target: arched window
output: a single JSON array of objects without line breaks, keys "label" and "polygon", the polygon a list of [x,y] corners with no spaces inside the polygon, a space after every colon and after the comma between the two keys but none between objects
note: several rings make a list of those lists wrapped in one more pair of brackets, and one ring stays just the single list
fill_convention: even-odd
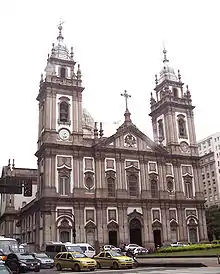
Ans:
[{"label": "arched window", "polygon": [[116,196],[115,181],[112,177],[109,177],[107,180],[108,194],[109,197],[114,197]]},{"label": "arched window", "polygon": [[69,176],[60,174],[59,177],[59,194],[62,195],[69,195],[70,193],[70,180]]},{"label": "arched window", "polygon": [[158,192],[158,188],[157,181],[156,180],[152,180],[151,183],[151,194],[152,198],[157,198],[159,193]]},{"label": "arched window", "polygon": [[128,185],[129,195],[133,197],[139,196],[138,195],[138,176],[135,174],[131,174],[129,175],[128,176]]},{"label": "arched window", "polygon": [[60,72],[60,76],[61,78],[65,78],[66,76],[66,69],[63,67],[61,67]]},{"label": "arched window", "polygon": [[68,122],[69,118],[69,104],[67,102],[63,101],[60,103],[60,122]]},{"label": "arched window", "polygon": [[158,122],[158,129],[159,137],[159,141],[163,141],[164,139],[164,134],[163,121],[161,118]]},{"label": "arched window", "polygon": [[183,118],[179,118],[178,120],[178,124],[179,136],[181,138],[185,138],[187,137],[186,130],[186,123],[184,119]]}]

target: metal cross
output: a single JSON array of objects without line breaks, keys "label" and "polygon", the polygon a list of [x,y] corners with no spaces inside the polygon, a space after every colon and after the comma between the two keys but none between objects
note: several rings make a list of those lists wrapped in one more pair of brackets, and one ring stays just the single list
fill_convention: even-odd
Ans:
[{"label": "metal cross", "polygon": [[128,101],[127,103],[129,97],[130,99],[131,95],[128,94],[126,90],[125,89],[124,93],[121,93],[121,97],[122,95],[125,99],[126,107],[127,110],[128,108]]}]

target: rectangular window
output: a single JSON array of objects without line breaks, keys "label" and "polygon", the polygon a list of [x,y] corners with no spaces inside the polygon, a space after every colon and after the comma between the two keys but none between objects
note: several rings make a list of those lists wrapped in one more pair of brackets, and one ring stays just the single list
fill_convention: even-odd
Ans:
[{"label": "rectangular window", "polygon": [[160,210],[158,209],[153,209],[152,211],[152,215],[153,221],[158,220],[160,221]]},{"label": "rectangular window", "polygon": [[212,171],[212,177],[216,176],[215,175],[214,171]]},{"label": "rectangular window", "polygon": [[210,178],[210,175],[208,171],[207,176],[207,178]]},{"label": "rectangular window", "polygon": [[173,173],[172,164],[168,163],[166,165],[166,175],[170,175],[173,176]]},{"label": "rectangular window", "polygon": [[205,180],[205,174],[202,174],[202,179]]}]

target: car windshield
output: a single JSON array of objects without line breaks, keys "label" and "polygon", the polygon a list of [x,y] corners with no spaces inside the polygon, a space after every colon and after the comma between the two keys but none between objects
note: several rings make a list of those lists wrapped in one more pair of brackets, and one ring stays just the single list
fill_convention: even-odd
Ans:
[{"label": "car windshield", "polygon": [[0,250],[2,250],[4,254],[5,252],[6,254],[12,252],[19,252],[19,250],[18,245],[16,240],[0,240]]},{"label": "car windshield", "polygon": [[72,253],[72,256],[75,258],[84,258],[87,256],[85,254],[79,253]]},{"label": "car windshield", "polygon": [[41,258],[48,258],[48,256],[44,253],[38,253],[34,255],[36,256],[34,257]]},{"label": "car windshield", "polygon": [[119,252],[112,251],[110,252],[113,257],[117,257],[122,256]]},{"label": "car windshield", "polygon": [[82,249],[78,246],[74,246],[68,245],[70,246],[66,246],[66,247],[69,252],[73,251],[82,253]]},{"label": "car windshield", "polygon": [[28,254],[17,254],[17,257],[22,260],[22,259],[25,260],[30,259],[34,259],[34,257],[32,255]]}]

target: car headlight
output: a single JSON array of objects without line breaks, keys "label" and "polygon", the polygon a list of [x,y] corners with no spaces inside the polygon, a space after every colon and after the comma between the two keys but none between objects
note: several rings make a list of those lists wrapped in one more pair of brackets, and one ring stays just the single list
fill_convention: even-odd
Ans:
[{"label": "car headlight", "polygon": [[125,262],[127,260],[123,259],[118,260],[121,262]]},{"label": "car headlight", "polygon": [[23,267],[28,266],[24,263],[21,263],[21,266],[25,266]]},{"label": "car headlight", "polygon": [[37,265],[40,265],[40,262],[38,262]]},{"label": "car headlight", "polygon": [[87,265],[87,262],[82,262],[82,265]]}]

